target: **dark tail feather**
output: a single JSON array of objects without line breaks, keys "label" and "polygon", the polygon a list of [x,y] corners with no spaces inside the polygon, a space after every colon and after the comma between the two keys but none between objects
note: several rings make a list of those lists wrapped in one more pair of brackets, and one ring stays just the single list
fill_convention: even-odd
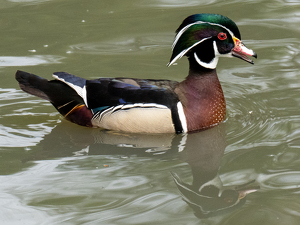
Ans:
[{"label": "dark tail feather", "polygon": [[91,120],[93,115],[90,109],[88,109],[84,103],[83,99],[77,94],[77,92],[63,82],[56,80],[51,80],[49,81],[36,75],[21,71],[16,71],[16,79],[19,83],[20,88],[24,91],[28,93],[44,99],[50,101],[55,108],[67,119],[77,124],[84,126],[92,127]]},{"label": "dark tail feather", "polygon": [[24,91],[28,93],[44,99],[50,101],[51,101],[47,95],[43,90],[45,89],[48,84],[48,80],[32,74],[18,70],[16,73],[15,77],[16,79],[19,83],[20,88]]},{"label": "dark tail feather", "polygon": [[24,91],[28,93],[44,99],[50,101],[57,109],[62,115],[65,115],[77,105],[83,105],[84,103],[83,99],[70,87],[62,82],[57,80],[52,80],[48,81],[48,80],[40,77],[33,74],[21,71],[17,71],[16,75],[16,79],[19,83],[20,88]]}]

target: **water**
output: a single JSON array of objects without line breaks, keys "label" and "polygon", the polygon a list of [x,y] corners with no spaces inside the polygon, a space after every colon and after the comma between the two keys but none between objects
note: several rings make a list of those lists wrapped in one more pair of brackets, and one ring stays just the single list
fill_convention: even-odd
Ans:
[{"label": "water", "polygon": [[[299,80],[300,48],[299,32],[300,14],[300,1],[286,0],[221,1],[213,0],[200,1],[166,0],[89,1],[41,0],[2,0],[0,6],[0,47],[1,51],[0,62],[1,83],[0,88],[0,209],[1,224],[171,224],[227,225],[278,224],[299,224],[300,216],[300,152]],[[254,66],[237,59],[221,59],[217,69],[227,102],[227,119],[224,124],[204,132],[186,135],[138,135],[122,134],[79,127],[64,120],[48,102],[23,93],[14,79],[14,72],[19,69],[49,78],[54,71],[66,71],[87,78],[122,76],[142,78],[160,78],[180,81],[186,76],[188,63],[184,57],[177,66],[165,67],[170,57],[174,31],[186,16],[202,12],[223,14],[233,19],[239,26],[243,41],[259,55]]]}]

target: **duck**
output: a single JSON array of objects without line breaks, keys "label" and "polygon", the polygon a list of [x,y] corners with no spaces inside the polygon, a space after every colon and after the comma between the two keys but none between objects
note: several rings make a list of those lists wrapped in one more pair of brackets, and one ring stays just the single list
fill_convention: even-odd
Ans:
[{"label": "duck", "polygon": [[183,21],[177,30],[173,44],[171,57],[167,66],[170,66],[185,55],[189,62],[189,71],[185,79],[181,82],[163,79],[142,79],[121,77],[113,78],[101,78],[88,80],[65,72],[53,72],[53,80],[49,80],[30,73],[18,70],[15,75],[21,89],[28,93],[49,101],[64,118],[78,125],[129,133],[185,133],[201,131],[216,126],[226,119],[226,104],[222,88],[216,72],[217,63],[220,57],[238,58],[254,65],[254,61],[248,57],[257,58],[257,54],[243,44],[239,30],[236,24],[225,15],[201,13],[188,16]]}]

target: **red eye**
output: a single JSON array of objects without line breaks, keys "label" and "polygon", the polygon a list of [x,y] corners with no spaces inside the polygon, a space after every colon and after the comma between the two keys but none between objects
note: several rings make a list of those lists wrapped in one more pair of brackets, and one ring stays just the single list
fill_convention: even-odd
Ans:
[{"label": "red eye", "polygon": [[223,40],[227,39],[227,35],[226,34],[221,32],[221,33],[218,34],[218,38],[219,40]]}]

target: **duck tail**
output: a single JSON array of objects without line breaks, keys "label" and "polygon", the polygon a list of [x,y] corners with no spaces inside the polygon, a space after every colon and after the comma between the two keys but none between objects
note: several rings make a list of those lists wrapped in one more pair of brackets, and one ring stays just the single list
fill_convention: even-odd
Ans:
[{"label": "duck tail", "polygon": [[28,93],[46,100],[51,101],[49,97],[47,95],[43,90],[47,87],[48,81],[49,80],[40,77],[33,74],[18,70],[16,73],[15,77],[16,79],[19,83],[20,88],[24,91]]},{"label": "duck tail", "polygon": [[46,100],[50,101],[53,106],[68,120],[77,124],[90,127],[92,126],[91,121],[93,115],[90,109],[88,109],[83,100],[77,93],[77,92],[66,84],[58,80],[49,80],[45,79],[33,74],[17,70],[15,77],[19,84],[20,88],[24,91],[28,93]]}]

